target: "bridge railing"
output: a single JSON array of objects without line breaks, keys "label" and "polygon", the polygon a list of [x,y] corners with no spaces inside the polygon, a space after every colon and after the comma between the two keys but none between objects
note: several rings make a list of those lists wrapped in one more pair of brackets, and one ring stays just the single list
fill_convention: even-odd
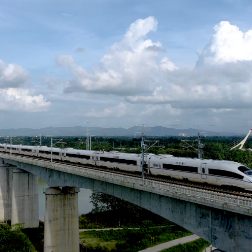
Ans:
[{"label": "bridge railing", "polygon": [[205,190],[179,185],[145,179],[144,182],[141,178],[113,173],[108,171],[95,170],[91,168],[84,168],[73,165],[70,165],[55,163],[48,161],[43,161],[34,159],[27,157],[10,156],[5,154],[0,154],[0,157],[17,161],[23,163],[29,164],[63,172],[98,180],[140,190],[155,193],[166,196],[197,203],[211,206],[236,212],[240,212],[252,216],[252,198],[248,198],[217,192]]}]

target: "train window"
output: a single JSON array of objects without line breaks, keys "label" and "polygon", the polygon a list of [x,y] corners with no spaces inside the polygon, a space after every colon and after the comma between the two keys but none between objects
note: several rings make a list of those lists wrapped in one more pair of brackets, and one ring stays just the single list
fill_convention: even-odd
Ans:
[{"label": "train window", "polygon": [[59,155],[59,152],[52,152],[53,155]]},{"label": "train window", "polygon": [[163,169],[171,170],[175,170],[187,172],[198,173],[198,167],[184,166],[179,165],[167,164],[163,164]]},{"label": "train window", "polygon": [[51,151],[44,151],[45,154],[51,154]]},{"label": "train window", "polygon": [[69,157],[75,157],[75,159],[77,155],[75,154],[66,153],[66,156]]},{"label": "train window", "polygon": [[100,156],[100,161],[110,162],[115,163],[122,163],[130,165],[137,165],[137,161],[133,160],[119,159],[115,158],[101,157]]},{"label": "train window", "polygon": [[205,168],[202,168],[202,173],[205,173]]},{"label": "train window", "polygon": [[79,155],[80,158],[85,159],[90,159],[90,156],[84,155]]},{"label": "train window", "polygon": [[26,152],[32,152],[32,149],[21,149],[21,151]]},{"label": "train window", "polygon": [[244,166],[240,166],[239,168],[238,166],[238,170],[239,170],[244,173],[247,171],[249,171],[247,172],[251,171],[248,167]]},{"label": "train window", "polygon": [[213,169],[209,169],[209,173],[210,175],[214,175],[226,177],[241,179],[243,179],[243,176],[234,172],[232,172],[224,170]]},{"label": "train window", "polygon": [[249,171],[245,171],[244,173],[249,176],[252,176],[252,171],[251,170]]},{"label": "train window", "polygon": [[4,149],[3,145],[2,147],[1,145],[0,148],[3,148]]},{"label": "train window", "polygon": [[8,150],[13,149],[11,150],[16,150],[16,148],[13,148],[7,147]]},{"label": "train window", "polygon": [[239,168],[238,166],[238,170],[239,170],[245,174],[249,176],[252,176],[252,172],[248,167],[244,166],[240,166]]},{"label": "train window", "polygon": [[66,156],[69,157],[77,158],[86,159],[90,159],[90,156],[85,155],[75,154],[66,153]]}]

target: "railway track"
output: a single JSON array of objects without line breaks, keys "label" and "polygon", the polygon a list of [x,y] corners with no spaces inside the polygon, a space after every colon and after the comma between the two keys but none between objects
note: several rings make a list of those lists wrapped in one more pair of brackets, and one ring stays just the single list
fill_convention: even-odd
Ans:
[{"label": "railway track", "polygon": [[[252,199],[252,192],[244,191],[240,191],[228,189],[217,186],[210,185],[206,183],[202,184],[189,181],[179,180],[168,178],[160,177],[149,175],[148,174],[147,179],[150,180],[160,182],[177,185],[184,186],[190,188],[195,188],[208,191],[212,191],[217,192],[221,194],[227,194],[239,197],[250,198]],[[54,159],[52,163],[56,163],[68,165],[76,167],[92,169],[101,171],[105,171],[121,175],[131,176],[133,177],[142,178],[142,175],[140,173],[132,172],[120,171],[122,170],[109,169],[105,167],[100,167],[89,165],[82,164],[78,163],[74,163],[67,161],[60,160]],[[41,161],[45,161],[51,163],[50,158],[39,157],[20,154],[12,153],[13,156],[26,157],[28,157],[35,160]],[[2,152],[5,154],[9,154],[10,153]]]}]

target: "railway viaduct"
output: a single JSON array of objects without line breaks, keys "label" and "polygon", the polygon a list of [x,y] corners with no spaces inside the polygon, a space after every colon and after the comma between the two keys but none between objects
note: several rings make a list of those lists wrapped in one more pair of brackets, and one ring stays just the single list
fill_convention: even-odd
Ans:
[{"label": "railway viaduct", "polygon": [[139,178],[86,168],[82,168],[72,164],[63,164],[38,159],[0,153],[0,222],[9,221],[13,224],[18,223],[24,223],[25,227],[37,227],[39,223],[37,177],[43,180],[50,186],[45,191],[46,200],[44,252],[75,252],[79,251],[78,206],[78,188],[86,188],[106,193],[128,201],[151,211],[191,231],[220,249],[230,252],[252,252],[252,198],[241,197],[210,191],[149,180],[144,181]]}]

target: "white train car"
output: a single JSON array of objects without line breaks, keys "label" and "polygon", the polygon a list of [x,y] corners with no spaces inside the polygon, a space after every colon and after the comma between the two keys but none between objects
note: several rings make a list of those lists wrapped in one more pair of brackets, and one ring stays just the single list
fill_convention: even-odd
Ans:
[{"label": "white train car", "polygon": [[62,150],[62,160],[65,161],[69,161],[75,163],[85,164],[90,165],[96,165],[96,156],[95,151],[78,150],[70,148]]},{"label": "white train car", "polygon": [[136,172],[140,172],[141,170],[141,166],[140,155],[136,154],[132,154],[115,152],[98,152],[97,155],[97,165],[107,167],[111,169],[117,169],[127,171]]},{"label": "white train car", "polygon": [[20,151],[19,155],[20,154],[31,156],[37,156],[37,147],[35,146],[29,146],[21,145],[20,147]]},{"label": "white train car", "polygon": [[[168,177],[182,180],[186,180],[199,183],[205,183],[219,186],[240,188],[252,191],[252,171],[248,168],[240,163],[228,161],[199,159],[175,157],[171,155],[162,155],[146,154],[144,162],[145,172],[154,176]],[[109,169],[117,169],[132,172],[141,172],[142,158],[140,154],[135,154],[115,152],[90,151],[84,150],[52,148],[52,158],[55,160],[60,160],[90,165],[105,167]],[[0,152],[10,152],[10,148],[12,149],[12,153],[49,158],[51,157],[51,148],[44,146],[39,147],[18,145],[0,144]]]},{"label": "white train car", "polygon": [[51,155],[54,160],[61,160],[62,158],[62,150],[60,148],[56,148],[52,147],[54,148],[43,146],[39,146],[41,147],[34,147],[34,148],[36,152],[38,157],[49,158],[51,158]]},{"label": "white train car", "polygon": [[167,176],[172,178],[191,181],[193,182],[204,183],[226,187],[237,187],[242,188],[248,190],[252,190],[252,171],[245,166],[236,162],[222,160],[212,160],[185,158],[180,158],[171,156],[167,157],[160,156],[156,156],[151,158],[150,167],[149,167],[151,175],[162,176]]}]

